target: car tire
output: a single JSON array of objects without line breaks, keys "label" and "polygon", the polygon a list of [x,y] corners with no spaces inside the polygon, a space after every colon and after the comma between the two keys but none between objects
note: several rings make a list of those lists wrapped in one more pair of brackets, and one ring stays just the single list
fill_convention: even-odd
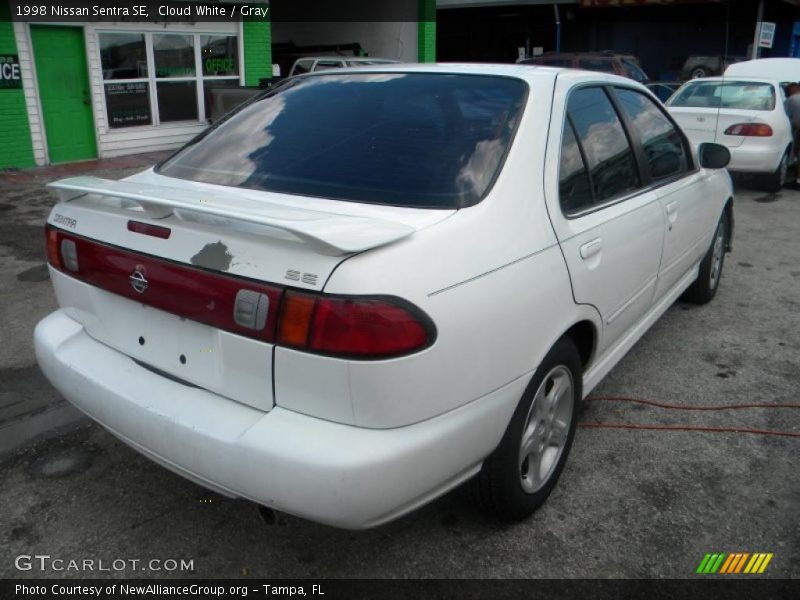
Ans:
[{"label": "car tire", "polygon": [[556,484],[569,454],[575,431],[579,403],[582,393],[582,365],[576,345],[569,338],[561,338],[549,352],[541,363],[521,399],[498,447],[484,462],[481,470],[471,483],[473,496],[479,507],[489,515],[504,521],[519,521],[529,516],[544,503]]},{"label": "car tire", "polygon": [[710,70],[705,67],[695,67],[690,72],[690,79],[700,78],[709,76],[711,74]]},{"label": "car tire", "polygon": [[700,265],[698,277],[683,295],[683,299],[694,304],[705,304],[711,301],[716,294],[724,265],[724,260],[729,241],[729,213],[725,210],[716,228],[712,243]]},{"label": "car tire", "polygon": [[776,193],[782,189],[786,183],[787,179],[790,156],[788,149],[782,157],[780,162],[775,172],[766,175],[764,184],[765,190],[771,193]]}]

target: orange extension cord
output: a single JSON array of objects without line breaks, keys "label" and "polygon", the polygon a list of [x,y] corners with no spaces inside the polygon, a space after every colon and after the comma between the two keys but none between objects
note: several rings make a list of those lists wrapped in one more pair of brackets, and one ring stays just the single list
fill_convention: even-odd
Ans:
[{"label": "orange extension cord", "polygon": [[[746,433],[787,437],[800,437],[800,432],[781,431],[736,427],[718,427],[683,425],[637,424],[588,422],[589,423],[579,423],[577,427],[592,429],[618,429],[641,430],[713,432],[730,433]],[[712,411],[750,409],[779,408],[788,409],[800,409],[800,404],[790,403],[756,403],[733,405],[729,404],[705,406],[696,406],[680,404],[672,404],[634,398],[611,396],[591,396],[586,398],[587,401],[604,401],[633,403],[665,409],[695,411]]]}]

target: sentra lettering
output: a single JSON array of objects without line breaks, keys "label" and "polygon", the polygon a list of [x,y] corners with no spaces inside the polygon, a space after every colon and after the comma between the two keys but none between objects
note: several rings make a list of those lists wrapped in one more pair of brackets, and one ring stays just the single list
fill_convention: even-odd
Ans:
[{"label": "sentra lettering", "polygon": [[71,229],[75,229],[77,225],[77,220],[73,218],[67,217],[61,214],[56,213],[53,219],[54,223],[62,225]]}]

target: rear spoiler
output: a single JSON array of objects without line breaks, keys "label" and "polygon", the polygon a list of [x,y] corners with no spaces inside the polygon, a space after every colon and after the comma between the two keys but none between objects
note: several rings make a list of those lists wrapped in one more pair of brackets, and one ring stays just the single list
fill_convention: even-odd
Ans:
[{"label": "rear spoiler", "polygon": [[231,192],[200,189],[187,189],[125,181],[117,181],[88,176],[81,176],[59,180],[46,186],[57,191],[60,201],[67,202],[87,194],[126,199],[138,204],[153,219],[167,218],[177,210],[210,215],[262,225],[284,231],[315,247],[321,253],[335,256],[359,252],[389,244],[412,235],[416,230],[409,225],[371,218],[351,216],[290,207],[245,197]]}]

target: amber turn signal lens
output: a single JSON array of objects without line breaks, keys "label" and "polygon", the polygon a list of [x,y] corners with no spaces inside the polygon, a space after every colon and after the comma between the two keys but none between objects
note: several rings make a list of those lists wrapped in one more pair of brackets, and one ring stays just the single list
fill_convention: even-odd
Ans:
[{"label": "amber turn signal lens", "polygon": [[313,296],[295,292],[287,291],[284,296],[281,315],[279,323],[277,343],[283,345],[291,347],[306,347],[312,318],[317,299]]},{"label": "amber turn signal lens", "polygon": [[55,269],[62,269],[62,265],[60,253],[58,230],[55,229],[48,226],[45,230],[47,260]]}]

